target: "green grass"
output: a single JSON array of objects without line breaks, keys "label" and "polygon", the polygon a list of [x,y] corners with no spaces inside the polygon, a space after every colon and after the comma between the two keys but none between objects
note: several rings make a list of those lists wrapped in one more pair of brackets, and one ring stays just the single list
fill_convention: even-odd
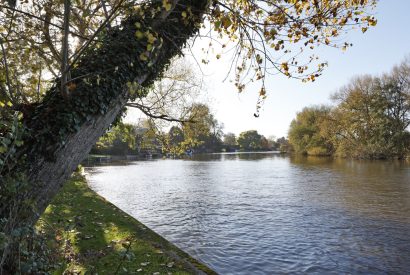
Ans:
[{"label": "green grass", "polygon": [[197,274],[203,272],[207,274],[214,274],[216,273],[197,261],[142,224],[119,209],[91,190],[82,176],[76,175],[67,183],[46,210],[37,225],[39,230],[47,237],[49,245],[54,253],[54,258],[60,264],[54,274],[178,274]]}]

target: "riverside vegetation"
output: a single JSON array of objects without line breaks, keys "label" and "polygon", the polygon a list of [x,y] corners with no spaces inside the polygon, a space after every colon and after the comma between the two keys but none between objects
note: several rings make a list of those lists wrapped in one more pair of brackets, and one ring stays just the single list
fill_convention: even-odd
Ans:
[{"label": "riverside vegetation", "polygon": [[284,137],[276,139],[274,136],[267,138],[260,134],[255,130],[250,130],[240,133],[238,137],[232,133],[223,134],[223,123],[219,122],[212,113],[207,105],[198,103],[193,107],[189,116],[194,123],[183,123],[171,127],[168,132],[156,126],[152,120],[143,121],[140,125],[122,124],[117,125],[102,136],[93,149],[93,153],[112,154],[131,154],[143,151],[156,151],[160,153],[170,153],[174,155],[181,155],[188,149],[192,149],[196,152],[245,151],[262,151],[277,150],[315,156],[335,156],[353,158],[380,159],[393,158],[403,159],[410,154],[410,56],[399,65],[394,67],[390,73],[375,77],[369,75],[357,77],[332,96],[335,106],[314,106],[304,108],[289,125],[288,140]]},{"label": "riverside vegetation", "polygon": [[174,124],[167,132],[166,128],[161,128],[151,119],[142,120],[139,124],[119,123],[107,131],[99,140],[93,148],[91,154],[126,155],[138,154],[142,155],[150,153],[178,156],[182,155],[188,150],[192,150],[196,153],[211,153],[224,151],[228,152],[239,151],[268,151],[277,150],[286,151],[289,143],[285,137],[277,138],[273,136],[267,138],[259,133],[255,130],[244,131],[237,136],[233,133],[223,133],[223,124],[218,121],[212,113],[207,105],[198,103],[193,106],[190,118],[193,122],[189,122]]},{"label": "riverside vegetation", "polygon": [[373,159],[397,158],[402,159],[410,155],[410,134],[409,130],[410,120],[410,56],[399,65],[393,68],[391,72],[380,77],[366,76],[357,77],[332,96],[336,106],[316,106],[304,108],[291,123],[289,131],[289,141],[296,152],[309,155],[336,156]]}]

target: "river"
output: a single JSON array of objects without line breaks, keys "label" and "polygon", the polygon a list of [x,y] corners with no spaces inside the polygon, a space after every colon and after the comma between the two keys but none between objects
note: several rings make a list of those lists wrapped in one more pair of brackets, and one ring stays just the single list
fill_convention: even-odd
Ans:
[{"label": "river", "polygon": [[241,153],[237,154],[217,154],[200,156],[189,160],[158,160],[129,162],[120,166],[115,165],[87,168],[89,184],[99,194],[221,274],[269,274],[298,273],[331,274],[350,273],[359,274],[408,274],[410,270],[410,164],[401,162],[374,161],[334,160],[323,158],[289,157],[274,153]]}]

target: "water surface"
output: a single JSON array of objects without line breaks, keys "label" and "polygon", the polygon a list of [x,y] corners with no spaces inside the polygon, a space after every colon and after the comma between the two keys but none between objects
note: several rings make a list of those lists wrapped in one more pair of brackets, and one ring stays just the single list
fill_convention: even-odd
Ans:
[{"label": "water surface", "polygon": [[333,160],[316,158],[292,158],[274,154],[217,154],[199,157],[191,160],[160,160],[131,162],[126,165],[89,168],[89,180],[91,187],[101,195],[195,257],[204,262],[220,274],[253,274],[306,273],[329,274],[336,273],[405,274],[410,272],[410,164],[398,162]]}]

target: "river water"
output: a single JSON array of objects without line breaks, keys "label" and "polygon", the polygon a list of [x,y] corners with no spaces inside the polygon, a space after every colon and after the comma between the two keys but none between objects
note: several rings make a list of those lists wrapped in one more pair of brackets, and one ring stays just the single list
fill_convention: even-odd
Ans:
[{"label": "river water", "polygon": [[410,274],[410,165],[401,162],[336,160],[322,158],[288,157],[273,153],[243,153],[239,154],[220,154],[208,155],[189,160],[157,160],[132,162],[119,166],[115,165],[89,168],[89,182],[91,187],[101,195],[172,242],[221,274],[257,274],[298,273],[331,274],[349,273],[360,274]]}]

